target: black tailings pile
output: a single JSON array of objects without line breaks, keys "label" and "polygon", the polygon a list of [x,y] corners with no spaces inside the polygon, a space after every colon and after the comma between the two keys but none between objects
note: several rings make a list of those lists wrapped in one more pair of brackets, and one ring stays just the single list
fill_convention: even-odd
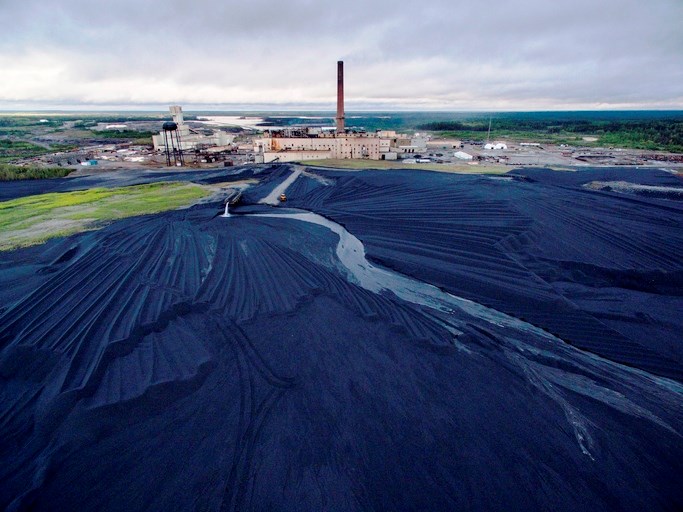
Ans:
[{"label": "black tailings pile", "polygon": [[[390,292],[374,293],[356,283],[337,258],[338,237],[323,227],[294,220],[244,215],[267,207],[236,206],[225,219],[221,203],[119,221],[100,230],[0,255],[0,510],[58,510],[675,510],[683,507],[683,388],[681,384],[681,264],[683,211],[679,202],[584,190],[581,184],[604,178],[597,170],[566,174],[522,170],[512,179],[403,172],[306,172],[287,191],[288,205],[308,209],[338,222],[361,240],[371,261],[525,321],[501,320],[483,309],[439,311],[405,301]],[[290,174],[289,166],[279,166],[254,175],[264,181],[244,194],[244,202],[256,202]],[[648,183],[678,179],[657,171],[625,176]],[[205,177],[214,183],[239,177],[235,173]]]}]

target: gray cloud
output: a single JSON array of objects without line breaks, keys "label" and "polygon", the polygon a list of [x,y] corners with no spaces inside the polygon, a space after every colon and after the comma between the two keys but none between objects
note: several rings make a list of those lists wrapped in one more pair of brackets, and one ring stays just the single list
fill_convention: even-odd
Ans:
[{"label": "gray cloud", "polygon": [[347,86],[350,108],[425,108],[459,110],[484,109],[683,108],[683,32],[679,27],[683,12],[681,0],[620,0],[553,2],[534,0],[393,1],[255,0],[248,2],[217,0],[151,2],[136,0],[59,0],[51,4],[41,0],[1,0],[0,15],[6,29],[0,33],[0,107],[162,105],[172,102],[218,108],[253,106],[332,108],[334,100],[335,61],[342,57],[347,63]]}]

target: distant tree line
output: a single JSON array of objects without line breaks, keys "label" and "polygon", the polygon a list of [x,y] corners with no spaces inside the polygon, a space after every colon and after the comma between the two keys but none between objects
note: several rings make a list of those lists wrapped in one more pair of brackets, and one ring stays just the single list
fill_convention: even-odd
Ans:
[{"label": "distant tree line", "polygon": [[0,181],[9,181],[33,179],[42,179],[59,177],[63,177],[74,171],[74,169],[59,167],[49,167],[45,168],[41,167],[23,167],[4,164],[0,164]]},{"label": "distant tree line", "polygon": [[[533,119],[508,117],[510,118],[493,118],[492,123],[492,133],[505,132],[507,136],[519,132],[546,134],[578,134],[598,136],[601,144],[618,145],[634,148],[683,152],[683,119],[678,118],[666,119],[610,120],[570,119]],[[486,132],[489,126],[488,120],[478,120],[476,121],[440,121],[424,123],[416,127],[421,130],[459,132]]]}]

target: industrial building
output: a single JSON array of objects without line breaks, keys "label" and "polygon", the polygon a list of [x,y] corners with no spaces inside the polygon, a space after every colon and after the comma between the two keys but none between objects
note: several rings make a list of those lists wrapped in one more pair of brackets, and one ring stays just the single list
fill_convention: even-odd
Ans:
[{"label": "industrial building", "polygon": [[458,151],[453,154],[454,158],[461,160],[472,161],[474,158],[474,156],[470,154],[463,151]]},{"label": "industrial building", "polygon": [[306,130],[281,130],[270,132],[268,136],[254,141],[254,149],[258,156],[262,156],[264,163],[276,161],[285,162],[320,159],[363,159],[380,160],[382,153],[381,140],[377,135],[360,133],[348,134],[331,133],[314,128]]},{"label": "industrial building", "polygon": [[337,64],[337,102],[336,125],[334,130],[319,128],[275,130],[266,132],[265,136],[254,141],[254,150],[256,154],[256,161],[266,163],[326,159],[351,159],[396,160],[399,153],[415,152],[415,150],[410,151],[411,141],[407,136],[399,135],[394,132],[378,132],[372,134],[349,130],[345,128],[344,91],[344,63],[340,60]]},{"label": "industrial building", "polygon": [[448,150],[459,149],[463,147],[463,143],[459,140],[447,139],[441,139],[439,140],[431,140],[426,142],[426,148],[429,150]]},{"label": "industrial building", "polygon": [[[185,122],[181,106],[170,106],[169,109],[174,122],[177,126],[177,144],[174,140],[174,149],[183,151],[194,150],[202,146],[227,146],[232,143],[235,137],[227,133],[220,131],[216,131],[210,135],[199,133],[191,129]],[[158,151],[166,151],[166,138],[163,130],[153,137],[154,150]]]}]

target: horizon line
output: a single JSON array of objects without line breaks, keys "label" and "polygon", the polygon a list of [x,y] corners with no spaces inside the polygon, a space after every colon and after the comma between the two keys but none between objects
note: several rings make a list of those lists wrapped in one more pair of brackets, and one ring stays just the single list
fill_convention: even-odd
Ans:
[{"label": "horizon line", "polygon": [[[359,110],[349,109],[344,112],[351,113],[493,113],[558,113],[593,112],[683,112],[683,107],[675,108],[654,108],[605,108],[589,109],[585,108],[571,109],[521,109],[517,110],[509,109],[470,109],[466,110],[448,109],[363,109]],[[86,113],[109,112],[159,112],[168,113],[168,109],[171,105],[164,107],[146,107],[133,108],[126,106],[104,106],[100,108],[77,107],[43,108],[20,108],[12,109],[0,107],[0,113],[59,113],[63,112]],[[290,112],[294,113],[305,112],[330,113],[334,116],[336,111],[334,108],[325,109],[311,108],[275,108],[271,107],[255,108],[204,108],[191,105],[188,109],[183,106],[183,112],[237,112],[241,113],[248,112],[260,113],[267,112]]]}]

